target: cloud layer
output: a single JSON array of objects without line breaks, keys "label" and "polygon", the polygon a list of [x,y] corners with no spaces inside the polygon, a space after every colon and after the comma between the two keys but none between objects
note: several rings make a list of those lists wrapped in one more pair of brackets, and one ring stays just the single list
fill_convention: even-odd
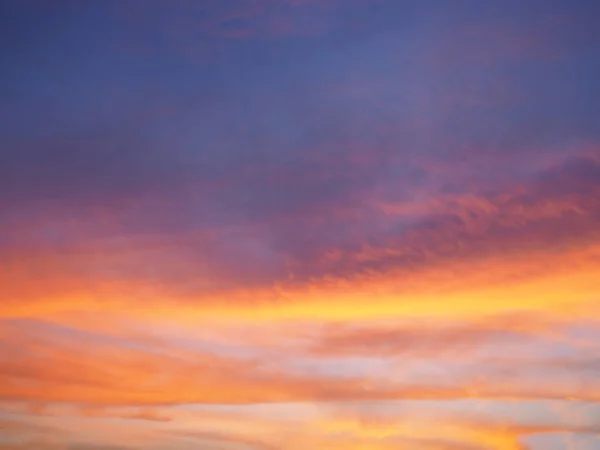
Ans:
[{"label": "cloud layer", "polygon": [[7,38],[0,51],[1,76],[0,225],[0,450],[263,449],[586,450],[600,445],[600,387],[600,135],[598,125],[598,7],[593,1],[519,1],[399,2],[388,0],[270,0],[83,2],[5,1],[0,16]]}]

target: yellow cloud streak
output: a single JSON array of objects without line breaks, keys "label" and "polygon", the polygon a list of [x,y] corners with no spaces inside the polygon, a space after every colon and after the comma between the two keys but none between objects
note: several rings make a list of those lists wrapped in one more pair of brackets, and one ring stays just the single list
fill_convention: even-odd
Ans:
[{"label": "yellow cloud streak", "polygon": [[179,296],[164,288],[133,283],[123,280],[93,285],[85,289],[73,289],[62,295],[59,288],[44,294],[42,285],[35,288],[35,294],[19,301],[6,301],[0,309],[1,317],[41,317],[75,311],[116,313],[125,317],[147,318],[158,317],[166,321],[185,322],[213,318],[247,322],[259,322],[290,319],[302,319],[319,321],[386,318],[395,317],[426,317],[432,319],[470,319],[482,316],[523,311],[543,311],[577,315],[585,305],[587,318],[599,312],[594,309],[600,289],[600,244],[556,252],[524,255],[516,253],[502,257],[491,257],[465,261],[448,260],[419,270],[393,269],[383,273],[368,273],[351,278],[319,279],[305,285],[268,287],[253,289],[238,289],[205,296]]}]

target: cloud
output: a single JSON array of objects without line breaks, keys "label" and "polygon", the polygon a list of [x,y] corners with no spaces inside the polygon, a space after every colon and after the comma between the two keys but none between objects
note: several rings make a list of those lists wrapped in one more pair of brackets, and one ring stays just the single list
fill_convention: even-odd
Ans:
[{"label": "cloud", "polygon": [[[79,402],[111,405],[210,402],[237,402],[267,401],[292,395],[288,386],[293,385],[300,391],[310,388],[311,384],[300,379],[281,380],[275,375],[262,372],[253,361],[234,360],[207,354],[165,354],[113,346],[96,338],[84,346],[69,342],[67,336],[54,335],[55,345],[46,344],[40,349],[35,339],[27,341],[27,335],[22,335],[9,326],[8,335],[19,339],[18,347],[27,352],[15,352],[15,347],[4,344],[8,348],[2,362],[2,398],[16,400]],[[225,391],[215,390],[221,383],[228,387]]]},{"label": "cloud", "polygon": [[419,321],[392,323],[375,323],[371,325],[354,326],[350,324],[327,327],[321,339],[317,339],[312,350],[318,355],[333,357],[344,355],[376,355],[392,357],[401,357],[405,355],[413,355],[419,357],[442,357],[446,354],[454,354],[465,355],[489,346],[501,345],[502,342],[520,342],[526,344],[528,340],[553,336],[551,325],[547,324],[536,315],[532,316],[526,315],[496,316],[478,321],[452,322],[437,322]]},{"label": "cloud", "polygon": [[[280,359],[281,363],[276,369],[268,361],[268,353],[261,358],[235,358],[175,347],[140,347],[133,341],[111,341],[101,337],[90,337],[73,330],[38,333],[26,332],[27,327],[17,327],[4,323],[3,330],[5,355],[0,364],[2,383],[0,396],[4,401],[53,402],[109,407],[109,410],[83,409],[81,415],[92,417],[114,414],[115,418],[167,421],[169,416],[144,409],[137,412],[115,410],[112,414],[110,407],[188,404],[244,404],[301,401],[335,401],[391,399],[459,399],[474,396],[481,398],[558,398],[575,397],[594,400],[599,396],[594,382],[576,383],[554,381],[531,383],[531,377],[508,377],[500,371],[493,372],[470,369],[471,373],[452,372],[452,366],[448,364],[449,375],[444,379],[434,377],[397,380],[393,377],[384,378],[350,373],[346,376],[308,374],[295,371],[293,360]],[[519,360],[498,367],[519,372]],[[341,348],[336,356],[343,356],[345,350]],[[578,366],[568,366],[573,371]]]},{"label": "cloud", "polygon": [[598,426],[592,427],[582,427],[535,425],[530,426],[507,422],[497,423],[488,419],[471,419],[459,416],[439,417],[434,419],[423,417],[404,417],[386,421],[382,420],[364,420],[360,421],[346,420],[336,421],[322,425],[331,432],[350,433],[358,438],[367,439],[375,445],[381,444],[383,448],[387,448],[386,443],[401,445],[409,445],[413,448],[475,449],[496,448],[522,450],[530,448],[522,441],[528,435],[559,433],[586,433],[597,434],[599,430]]},{"label": "cloud", "polygon": [[[346,230],[344,214],[324,211],[286,222],[277,219],[265,226],[213,229],[161,234],[120,232],[121,224],[110,221],[58,222],[55,228],[8,228],[13,238],[6,243],[3,258],[9,269],[4,275],[5,315],[53,313],[84,306],[95,310],[142,314],[164,314],[174,303],[188,312],[201,302],[206,308],[194,314],[213,314],[213,305],[223,310],[220,314],[248,314],[258,303],[267,307],[276,301],[282,314],[312,314],[310,304],[331,292],[330,300],[324,301],[321,310],[338,311],[337,305],[353,303],[362,290],[377,290],[380,300],[369,302],[368,308],[398,314],[429,303],[421,301],[436,289],[449,299],[463,288],[474,294],[474,286],[501,295],[501,283],[511,280],[514,303],[481,302],[481,313],[507,312],[519,304],[524,308],[588,301],[593,299],[596,231],[599,220],[598,185],[600,181],[597,160],[590,156],[569,157],[536,174],[532,180],[489,193],[433,196],[424,202],[390,203],[371,201]],[[533,282],[539,286],[537,297],[521,302],[520,298]],[[559,283],[575,283],[569,297],[558,298]],[[388,299],[395,295],[412,296],[416,299],[393,305]],[[146,308],[132,298],[145,298],[154,308]],[[294,220],[307,226],[303,229],[289,228]],[[35,283],[29,283],[31,270],[40,274]],[[556,270],[563,281],[548,276]],[[366,314],[364,305],[355,314]]]},{"label": "cloud", "polygon": [[555,435],[597,435],[600,263],[600,135],[597,124],[596,6],[588,2],[459,2],[453,7],[381,0],[226,0],[210,2],[148,0],[26,7],[15,4],[0,7],[8,44],[0,54],[3,76],[0,132],[3,137],[0,177],[0,447],[64,450],[112,448],[227,449],[392,449],[531,450],[561,442]]},{"label": "cloud", "polygon": [[83,416],[92,418],[97,417],[103,417],[123,419],[129,419],[150,421],[159,422],[168,422],[172,420],[172,418],[168,416],[151,409],[140,409],[139,411],[129,412],[123,412],[106,410],[95,408],[89,408],[82,409],[81,413]]}]

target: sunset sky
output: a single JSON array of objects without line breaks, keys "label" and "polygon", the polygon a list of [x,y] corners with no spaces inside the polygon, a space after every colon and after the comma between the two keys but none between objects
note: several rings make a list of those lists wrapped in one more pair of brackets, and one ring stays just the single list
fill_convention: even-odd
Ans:
[{"label": "sunset sky", "polygon": [[600,1],[589,0],[0,0],[0,450],[600,450]]}]

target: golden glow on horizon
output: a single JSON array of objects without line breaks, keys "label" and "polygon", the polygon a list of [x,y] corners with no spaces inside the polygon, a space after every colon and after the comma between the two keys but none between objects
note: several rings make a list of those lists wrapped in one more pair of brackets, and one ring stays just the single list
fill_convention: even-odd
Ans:
[{"label": "golden glow on horizon", "polygon": [[522,311],[552,311],[564,314],[576,314],[584,307],[590,315],[598,314],[594,306],[600,287],[600,246],[585,246],[579,249],[568,249],[561,253],[506,257],[496,257],[465,262],[450,261],[418,271],[391,270],[386,273],[358,276],[352,279],[328,279],[314,282],[308,286],[264,288],[246,291],[237,290],[192,298],[169,296],[167,291],[162,294],[151,286],[103,285],[61,297],[39,294],[38,298],[7,301],[0,310],[2,317],[37,316],[82,310],[140,316],[154,316],[186,322],[211,317],[232,320],[270,321],[280,319],[315,320],[344,320],[395,317],[421,317],[458,319]]}]

